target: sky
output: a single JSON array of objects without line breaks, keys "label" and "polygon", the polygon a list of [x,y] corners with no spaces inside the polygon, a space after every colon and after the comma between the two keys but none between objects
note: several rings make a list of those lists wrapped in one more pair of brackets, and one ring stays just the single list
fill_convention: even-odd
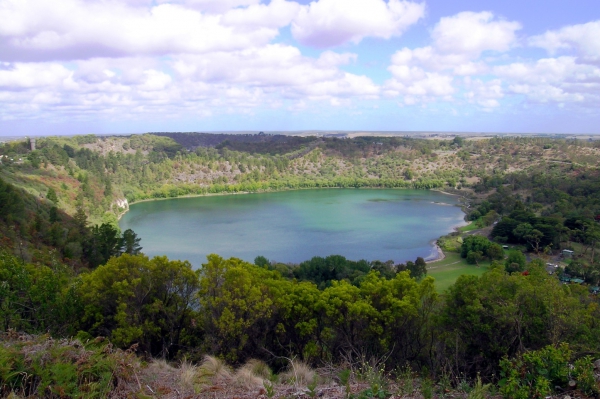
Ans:
[{"label": "sky", "polygon": [[600,3],[596,0],[425,0],[294,0],[0,0],[0,136],[103,133],[136,133],[152,131],[296,131],[309,130],[432,131],[535,133],[600,133]]}]

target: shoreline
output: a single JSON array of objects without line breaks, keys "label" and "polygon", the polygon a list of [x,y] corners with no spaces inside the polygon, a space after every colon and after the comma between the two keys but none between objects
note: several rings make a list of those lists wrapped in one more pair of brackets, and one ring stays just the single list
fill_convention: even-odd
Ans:
[{"label": "shoreline", "polygon": [[[139,203],[146,202],[192,198],[215,196],[242,195],[248,194],[271,193],[290,191],[310,190],[319,189],[367,189],[390,190],[408,190],[429,191],[433,191],[448,195],[458,196],[461,197],[459,194],[449,193],[439,189],[426,189],[404,188],[399,187],[395,188],[369,187],[313,187],[309,188],[287,188],[271,190],[257,191],[222,192],[221,193],[189,194],[175,197],[163,198],[150,198],[137,200],[134,202],[128,204],[128,208],[123,211],[120,215],[117,215],[117,222],[129,211],[131,206]],[[453,206],[461,206],[459,203]]]},{"label": "shoreline", "polygon": [[[139,203],[146,202],[169,200],[191,198],[218,196],[241,195],[267,193],[271,193],[289,191],[312,190],[317,189],[341,189],[347,187],[323,187],[319,188],[288,188],[272,190],[258,191],[223,192],[219,193],[193,194],[167,198],[150,198],[138,200],[130,204],[126,210],[116,217],[118,222],[129,211],[131,206]],[[439,238],[431,241],[432,251],[425,259],[426,264],[442,261],[446,256],[442,249],[437,243]],[[364,187],[351,189],[355,189],[402,190],[418,190],[420,189],[398,188]],[[426,189],[422,191],[433,191],[452,196],[463,198],[463,196],[455,193],[449,193],[439,189]],[[463,225],[453,226],[453,231],[457,231]],[[460,204],[453,205],[463,208]]]},{"label": "shoreline", "polygon": [[[427,265],[428,264],[438,262],[443,260],[446,256],[444,252],[438,244],[437,241],[438,243],[439,238],[431,242],[434,249],[437,252],[434,256],[432,252],[432,254],[427,258],[434,257],[430,260],[425,260]],[[453,232],[459,232],[459,228],[463,226],[469,225],[469,223],[466,223],[462,225],[457,225],[453,226]],[[440,238],[442,237],[444,236],[440,236]]]},{"label": "shoreline", "polygon": [[426,265],[427,265],[438,262],[443,260],[446,256],[441,248],[437,243],[437,239],[436,241],[433,245],[433,250],[437,251],[435,255],[431,254],[436,257],[432,258],[434,259],[429,260],[425,259]]}]

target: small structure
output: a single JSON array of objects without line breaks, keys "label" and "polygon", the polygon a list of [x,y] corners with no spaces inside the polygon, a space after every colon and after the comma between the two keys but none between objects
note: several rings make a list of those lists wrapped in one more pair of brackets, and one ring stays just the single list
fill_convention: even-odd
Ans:
[{"label": "small structure", "polygon": [[562,252],[563,257],[566,258],[572,258],[574,251],[565,249]]},{"label": "small structure", "polygon": [[600,293],[600,287],[598,286],[591,286],[589,289],[589,290],[592,295],[596,295]]},{"label": "small structure", "polygon": [[575,284],[580,284],[584,283],[584,280],[579,278],[572,278],[570,281]]},{"label": "small structure", "polygon": [[564,283],[569,283],[571,281],[571,277],[570,275],[565,273],[560,277],[560,281]]},{"label": "small structure", "polygon": [[36,140],[35,138],[31,138],[29,139],[30,145],[30,147],[31,151],[35,151],[36,149]]},{"label": "small structure", "polygon": [[555,273],[558,267],[559,266],[554,264],[548,263],[546,265],[546,271],[551,275]]}]

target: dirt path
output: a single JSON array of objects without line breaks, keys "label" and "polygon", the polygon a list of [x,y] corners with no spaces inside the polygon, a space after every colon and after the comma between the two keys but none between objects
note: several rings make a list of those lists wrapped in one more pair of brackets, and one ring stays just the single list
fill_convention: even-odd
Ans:
[{"label": "dirt path", "polygon": [[431,270],[436,269],[441,267],[445,267],[450,266],[459,263],[463,262],[461,261],[463,260],[459,260],[442,266],[437,266],[427,267],[427,270]]}]

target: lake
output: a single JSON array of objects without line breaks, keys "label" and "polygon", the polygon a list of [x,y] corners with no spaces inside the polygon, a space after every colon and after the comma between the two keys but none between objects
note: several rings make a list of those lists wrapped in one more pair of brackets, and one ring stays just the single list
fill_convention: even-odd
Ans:
[{"label": "lake", "polygon": [[452,231],[455,226],[463,225],[464,214],[458,206],[458,197],[433,191],[390,189],[316,189],[265,193],[195,197],[134,203],[120,221],[121,230],[132,228],[140,238],[144,253],[150,256],[166,255],[171,259],[189,260],[196,268],[206,261],[206,254],[215,253],[227,258],[236,257],[252,262],[256,256],[261,255],[272,261],[298,263],[314,256],[341,255],[354,260],[363,259],[402,262],[418,257],[431,258],[437,253],[433,245],[435,239]]}]

